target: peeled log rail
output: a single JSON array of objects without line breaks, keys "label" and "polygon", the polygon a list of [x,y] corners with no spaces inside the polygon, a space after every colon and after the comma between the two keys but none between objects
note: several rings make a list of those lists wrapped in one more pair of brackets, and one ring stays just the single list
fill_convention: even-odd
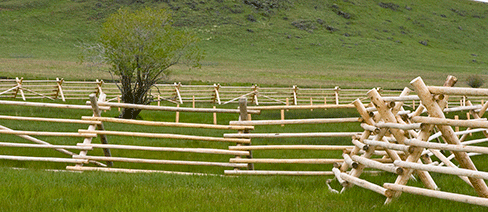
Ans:
[{"label": "peeled log rail", "polygon": [[[212,113],[239,113],[239,109],[220,109],[200,108],[196,108],[174,107],[157,106],[145,105],[132,104],[122,103],[118,103],[102,102],[98,104],[101,106],[119,107],[122,108],[131,108],[144,110],[163,111],[184,112],[191,112]],[[260,114],[260,111],[256,110],[248,110],[249,115],[250,114]]]},{"label": "peeled log rail", "polygon": [[438,125],[446,125],[462,127],[479,128],[488,128],[488,121],[484,120],[485,121],[475,120],[458,120],[442,118],[424,117],[418,116],[416,117],[412,117],[412,121],[419,123],[433,124]]},{"label": "peeled log rail", "polygon": [[[247,151],[237,151],[218,149],[195,148],[184,148],[166,147],[162,147],[140,146],[127,145],[105,144],[93,144],[85,145],[81,143],[77,145],[80,147],[93,148],[103,148],[114,149],[137,150],[155,151],[176,152],[199,153],[210,154],[214,154],[235,155],[246,156],[251,154]],[[0,145],[1,147],[1,142]]]},{"label": "peeled log rail", "polygon": [[35,148],[55,149],[66,149],[85,150],[92,150],[92,148],[90,147],[85,146],[85,147],[80,146],[64,145],[56,145],[36,144],[18,143],[4,142],[0,142],[0,146],[7,147],[16,147]]},{"label": "peeled log rail", "polygon": [[322,176],[326,175],[328,176],[333,175],[335,174],[331,171],[278,171],[258,170],[224,170],[224,174],[229,175],[278,175],[299,176]]},{"label": "peeled log rail", "polygon": [[408,168],[432,172],[454,175],[471,177],[474,178],[478,178],[488,180],[488,172],[483,172],[475,170],[466,169],[460,168],[444,167],[438,166],[426,165],[415,163],[400,161],[396,160],[398,161],[394,161],[394,164],[401,167]]},{"label": "peeled log rail", "polygon": [[472,96],[488,96],[488,89],[476,88],[456,87],[451,87],[431,86],[427,86],[428,90],[433,94],[442,94],[453,95]]},{"label": "peeled log rail", "polygon": [[230,121],[229,124],[232,125],[257,126],[260,125],[275,125],[296,124],[317,124],[338,123],[348,123],[359,122],[359,118],[325,118],[323,119],[306,119],[284,120],[266,120],[244,121]]},{"label": "peeled log rail", "polygon": [[410,95],[408,96],[392,97],[382,97],[384,101],[390,102],[393,101],[408,101],[417,100],[417,101],[421,99],[416,95]]},{"label": "peeled log rail", "polygon": [[412,124],[404,124],[394,123],[390,123],[378,122],[380,123],[375,123],[375,126],[379,128],[392,128],[406,130],[420,129],[421,128],[421,124],[420,123]]},{"label": "peeled log rail", "polygon": [[[10,101],[0,100],[0,105],[10,105],[25,106],[42,107],[53,108],[72,109],[85,109],[92,110],[92,108],[91,106],[83,105],[72,105],[66,104],[46,103],[28,102]],[[100,107],[101,110],[110,110],[110,107]]]},{"label": "peeled log rail", "polygon": [[324,105],[305,105],[285,106],[252,106],[248,107],[248,109],[253,110],[291,110],[320,109],[340,109],[351,108],[355,108],[354,105],[350,104],[339,105],[331,104],[328,104]]},{"label": "peeled log rail", "polygon": [[225,142],[244,143],[248,144],[251,142],[250,139],[237,139],[229,138],[211,137],[199,136],[185,135],[171,134],[153,133],[131,132],[116,131],[94,130],[79,130],[78,132],[82,134],[95,134],[104,135],[127,136],[138,137],[161,138],[175,139],[192,140],[210,141]]},{"label": "peeled log rail", "polygon": [[268,145],[256,146],[252,145],[254,146],[229,146],[230,151],[231,150],[338,150],[342,151],[343,150],[352,149],[354,146],[331,145]]},{"label": "peeled log rail", "polygon": [[84,134],[78,133],[58,132],[46,132],[30,131],[26,131],[8,130],[0,130],[0,134],[22,135],[39,136],[51,136],[70,137],[96,137],[98,136],[94,133],[88,133]]},{"label": "peeled log rail", "polygon": [[349,137],[357,135],[358,135],[362,132],[340,132],[338,133],[259,133],[237,134],[224,134],[224,138],[303,138],[322,137]]},{"label": "peeled log rail", "polygon": [[83,116],[82,119],[87,120],[91,120],[116,123],[132,124],[148,126],[154,126],[173,127],[177,127],[198,128],[213,129],[236,130],[254,130],[254,126],[239,126],[219,125],[207,124],[185,123],[165,122],[149,121],[133,120],[116,118],[102,117],[93,117]]},{"label": "peeled log rail", "polygon": [[404,142],[405,144],[414,146],[419,147],[435,149],[452,151],[473,152],[477,153],[488,154],[488,147],[470,146],[458,145],[454,145],[442,143],[435,143],[425,142],[414,139],[406,139]]},{"label": "peeled log rail", "polygon": [[381,141],[369,140],[364,140],[363,142],[368,145],[375,146],[383,147],[383,148],[387,149],[391,149],[405,152],[409,152],[411,151],[410,147],[405,145],[399,144],[389,143]]},{"label": "peeled log rail", "polygon": [[429,189],[418,188],[414,187],[395,184],[387,183],[383,183],[383,187],[390,190],[397,191],[419,195],[443,199],[460,202],[488,207],[488,198],[476,197],[472,196],[453,193],[433,190]]},{"label": "peeled log rail", "polygon": [[48,118],[36,117],[30,117],[12,116],[0,115],[0,119],[9,120],[29,121],[51,122],[62,123],[84,124],[93,124],[97,125],[102,123],[99,121],[89,121],[85,120],[69,119]]},{"label": "peeled log rail", "polygon": [[[345,159],[280,159],[262,158],[258,159],[254,158],[250,159],[238,158],[231,158],[230,161],[232,163],[260,163],[281,164],[326,164],[343,163]],[[384,162],[391,162],[391,159],[387,158],[383,159],[375,159],[373,160]]]},{"label": "peeled log rail", "polygon": [[186,165],[209,166],[232,167],[244,168],[247,168],[247,164],[234,163],[218,162],[191,161],[169,160],[148,159],[134,158],[113,157],[93,156],[81,156],[77,155],[72,157],[79,159],[97,160],[102,161],[124,162],[139,163],[161,164],[182,165]]},{"label": "peeled log rail", "polygon": [[340,175],[342,179],[357,186],[374,191],[387,197],[391,196],[391,195],[388,191],[388,190],[380,186],[369,182],[365,180],[359,179],[361,178],[354,177],[345,173],[341,173]]},{"label": "peeled log rail", "polygon": [[87,164],[89,160],[83,159],[61,158],[45,157],[37,157],[21,156],[1,155],[0,154],[0,159],[5,160],[27,161],[33,161],[48,162],[52,162],[71,163],[83,163]]},{"label": "peeled log rail", "polygon": [[351,159],[367,167],[378,169],[392,173],[396,174],[400,174],[399,175],[403,173],[403,169],[400,167],[396,167],[392,165],[387,165],[380,162],[374,161],[374,160],[363,157],[357,155],[353,155],[352,154]]},{"label": "peeled log rail", "polygon": [[133,169],[113,168],[92,167],[72,166],[67,166],[66,169],[72,171],[95,171],[112,172],[133,173],[162,173],[166,174],[187,175],[196,175],[203,176],[212,175],[210,174],[201,173],[181,172],[172,171],[154,170],[147,170]]}]

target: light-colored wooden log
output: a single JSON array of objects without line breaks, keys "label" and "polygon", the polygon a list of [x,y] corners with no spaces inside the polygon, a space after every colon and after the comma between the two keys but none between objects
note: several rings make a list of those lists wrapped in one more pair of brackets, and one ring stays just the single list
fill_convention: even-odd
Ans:
[{"label": "light-colored wooden log", "polygon": [[78,146],[88,148],[106,148],[113,149],[136,150],[156,151],[173,152],[178,152],[197,153],[212,154],[235,155],[247,156],[250,153],[247,151],[229,150],[219,149],[197,148],[187,148],[167,147],[163,147],[141,146],[127,145],[105,144],[94,144],[84,145],[80,143]]},{"label": "light-colored wooden log", "polygon": [[[98,84],[97,85],[99,90],[98,95],[99,95],[99,99],[97,101],[96,94],[93,94],[95,93],[89,95],[89,97],[91,104],[93,115],[93,117],[101,117],[101,110],[98,103],[101,102],[105,102],[107,96],[102,91],[101,86],[104,82],[102,81]],[[103,144],[108,144],[108,138],[104,135],[100,135],[100,142]],[[110,149],[104,148],[103,151],[105,156],[110,157],[111,157],[111,154]],[[105,130],[104,125],[102,122],[101,124],[97,124],[96,127],[98,130],[103,131]],[[113,166],[113,162],[108,160],[107,165],[109,166]]]},{"label": "light-colored wooden log", "polygon": [[11,116],[2,115],[0,115],[0,119],[9,120],[31,121],[49,122],[64,123],[83,124],[99,124],[102,122],[98,121],[89,121],[85,120],[69,119],[50,118],[34,117]]},{"label": "light-colored wooden log", "polygon": [[357,147],[362,150],[366,150],[365,151],[369,149],[369,146],[358,140],[354,139],[352,139],[352,143]]},{"label": "light-colored wooden log", "polygon": [[85,120],[90,120],[107,122],[118,123],[131,124],[149,126],[175,127],[196,128],[211,129],[234,130],[254,130],[254,126],[244,126],[222,125],[201,124],[195,123],[184,123],[164,122],[152,121],[134,120],[122,119],[118,118],[102,117],[93,117],[83,116],[82,119]]},{"label": "light-colored wooden log", "polygon": [[388,197],[392,195],[388,192],[388,190],[378,185],[374,184],[362,179],[349,175],[345,173],[341,173],[340,175],[342,179],[343,179],[348,182],[363,188],[368,189],[385,196]]},{"label": "light-colored wooden log", "polygon": [[250,159],[246,158],[231,158],[230,161],[232,163],[257,163],[278,164],[326,164],[341,163],[345,161],[342,159],[282,159],[262,158],[254,158]]},{"label": "light-colored wooden log", "polygon": [[251,126],[272,125],[278,125],[299,124],[318,124],[339,123],[350,123],[359,122],[359,118],[317,118],[315,119],[301,119],[279,120],[265,120],[243,121],[230,121],[229,123],[230,125]]},{"label": "light-colored wooden log", "polygon": [[420,100],[418,96],[416,95],[411,95],[407,96],[391,97],[383,97],[383,100],[388,102],[397,101],[412,101],[413,99],[413,101],[417,100],[416,101]]},{"label": "light-colored wooden log", "polygon": [[454,95],[471,96],[488,96],[488,89],[478,88],[457,87],[451,87],[431,86],[427,86],[428,90],[433,94],[441,94]]},{"label": "light-colored wooden log", "polygon": [[[411,82],[425,107],[429,111],[429,115],[434,118],[438,118],[445,119],[445,115],[444,115],[440,105],[432,99],[432,94],[429,89],[424,83],[422,79],[418,77]],[[450,126],[442,125],[437,125],[444,138],[447,143],[456,145],[460,144],[458,137],[454,135],[454,131]],[[465,152],[452,152],[455,156],[461,167],[467,169],[476,170],[476,167],[469,157]],[[482,179],[472,178],[468,178],[475,189],[478,195],[484,197],[488,197],[488,188],[486,184]],[[414,161],[407,161],[408,162],[416,162]]]},{"label": "light-colored wooden log", "polygon": [[236,134],[224,134],[224,138],[302,138],[323,137],[351,137],[356,135],[360,135],[360,132],[343,132],[331,133],[327,132],[323,133],[318,132],[320,133],[258,133]]},{"label": "light-colored wooden log", "polygon": [[354,169],[358,167],[358,163],[352,160],[350,156],[348,154],[344,154],[341,156],[343,156],[345,163],[349,165],[350,167],[354,168]]},{"label": "light-colored wooden log", "polygon": [[386,189],[408,193],[425,196],[443,199],[460,202],[488,207],[488,199],[486,198],[476,197],[472,196],[453,193],[433,190],[401,185],[388,183],[382,184]]},{"label": "light-colored wooden log", "polygon": [[10,130],[0,130],[0,134],[20,135],[40,136],[48,136],[67,137],[97,137],[97,135],[93,133],[89,133],[83,134],[79,133],[61,132],[54,132],[34,131],[28,131]]},{"label": "light-colored wooden log", "polygon": [[174,134],[152,133],[133,132],[117,131],[112,131],[90,130],[83,130],[81,129],[77,131],[82,134],[94,134],[105,135],[126,136],[139,137],[162,138],[174,139],[191,140],[209,141],[224,142],[246,143],[250,143],[250,139],[242,139],[228,138],[212,137],[200,136],[184,135]]},{"label": "light-colored wooden log", "polygon": [[[126,108],[131,108],[145,110],[163,111],[182,112],[190,112],[211,113],[239,113],[239,110],[235,109],[223,109],[201,108],[196,108],[178,107],[180,108],[174,107],[160,106],[146,105],[130,104],[124,103],[120,103],[102,102],[98,104],[101,106],[117,107]],[[248,113],[255,114],[260,114],[260,111],[256,110],[248,110]],[[1,100],[0,104],[2,104]]]},{"label": "light-colored wooden log", "polygon": [[227,175],[276,175],[297,176],[330,176],[335,174],[331,171],[281,171],[261,170],[224,170],[224,174]]},{"label": "light-colored wooden log", "polygon": [[377,169],[385,171],[396,174],[401,174],[403,173],[403,169],[401,167],[397,167],[390,165],[384,164],[377,161],[356,155],[352,155],[351,158],[353,160],[368,167]]},{"label": "light-colored wooden log", "polygon": [[475,106],[462,106],[449,108],[445,108],[443,111],[447,113],[448,112],[456,112],[460,111],[477,110],[481,108],[480,104]]},{"label": "light-colored wooden log", "polygon": [[212,176],[212,174],[201,173],[181,172],[172,171],[154,170],[150,170],[132,169],[116,168],[96,167],[83,167],[71,166],[67,166],[66,169],[72,171],[93,171],[110,172],[131,173],[162,173],[166,174],[185,175],[189,175],[208,176]]},{"label": "light-colored wooden log", "polygon": [[[326,164],[343,163],[345,159],[291,159],[283,159],[263,158],[243,159],[235,158],[231,158],[230,161],[232,163],[258,163],[279,164]],[[373,159],[380,162],[390,162],[392,161],[388,158],[384,158],[386,159],[380,158],[382,159]]]},{"label": "light-colored wooden log", "polygon": [[482,117],[488,108],[488,101],[483,104],[482,102],[482,106],[478,114],[481,118]]},{"label": "light-colored wooden log", "polygon": [[483,143],[488,141],[488,138],[483,138],[481,139],[477,139],[466,141],[460,143],[463,145],[469,145]]},{"label": "light-colored wooden log", "polygon": [[252,146],[229,146],[230,151],[231,150],[335,150],[342,151],[347,149],[351,149],[355,146],[335,145],[266,145],[258,146],[254,145]]},{"label": "light-colored wooden log", "polygon": [[92,148],[87,146],[83,147],[84,146],[63,145],[54,145],[36,144],[18,143],[4,142],[0,142],[0,146],[7,147],[12,147],[31,148],[36,148],[55,149],[66,149],[85,150],[92,150]]},{"label": "light-colored wooden log", "polygon": [[414,169],[427,171],[432,172],[447,174],[454,175],[472,177],[470,178],[475,178],[488,180],[488,172],[485,172],[474,170],[459,168],[436,166],[426,165],[415,163],[400,161],[394,161],[394,164],[397,166]]},{"label": "light-colored wooden log", "polygon": [[411,150],[408,146],[400,144],[389,143],[387,142],[382,141],[378,141],[366,139],[366,140],[362,141],[366,144],[372,146],[377,146],[382,147],[387,149],[391,149],[406,152],[410,152]]},{"label": "light-colored wooden log", "polygon": [[419,123],[433,124],[436,125],[445,125],[461,127],[480,128],[488,128],[488,121],[486,121],[486,118],[481,119],[463,120],[459,120],[443,118],[426,117],[420,116],[416,116],[418,117],[412,117],[412,121]]},{"label": "light-colored wooden log", "polygon": [[104,161],[125,162],[136,163],[141,163],[160,164],[183,165],[207,166],[233,167],[247,168],[247,164],[234,163],[218,162],[191,161],[169,160],[148,159],[136,158],[113,157],[93,156],[73,156],[74,158],[83,159],[95,160]]},{"label": "light-colored wooden log", "polygon": [[485,154],[488,154],[488,147],[471,146],[459,145],[454,145],[442,143],[436,143],[424,142],[414,139],[407,139],[406,141],[405,139],[405,144],[421,147],[426,148],[437,149],[441,150],[456,151],[469,152],[473,152]]},{"label": "light-colored wooden log", "polygon": [[[400,102],[390,110],[388,108],[379,93],[376,89],[372,89],[367,93],[370,98],[372,103],[377,107],[382,120],[387,123],[398,123],[395,113],[399,111],[402,107],[403,102]],[[436,189],[437,186],[432,178],[429,173],[425,172],[417,172],[422,183],[428,188]],[[405,134],[403,130],[396,129],[391,127],[389,130],[399,144],[403,144],[405,138]],[[394,160],[401,160],[400,156],[395,152],[388,150],[390,149],[385,149],[387,152],[389,157]],[[405,95],[411,91],[405,88],[401,95]]]},{"label": "light-colored wooden log", "polygon": [[338,181],[342,186],[346,186],[347,184],[347,182],[341,178],[341,171],[337,168],[334,167],[332,170],[332,171],[334,174],[334,175]]},{"label": "light-colored wooden log", "polygon": [[0,154],[0,159],[7,160],[26,161],[30,161],[47,162],[51,162],[70,163],[88,163],[88,160],[84,159],[61,158],[47,157],[37,157],[21,156],[1,155]]},{"label": "light-colored wooden log", "polygon": [[335,105],[328,104],[326,105],[312,105],[314,106],[306,105],[293,105],[287,106],[283,105],[275,106],[251,106],[247,109],[252,110],[279,110],[283,109],[288,110],[299,110],[318,109],[340,109],[353,108],[355,107],[351,104],[347,104]]},{"label": "light-colored wooden log", "polygon": [[421,128],[421,124],[420,123],[412,124],[407,124],[393,123],[389,123],[379,122],[374,124],[376,125],[374,126],[381,128],[392,128],[406,130],[420,129]]},{"label": "light-colored wooden log", "polygon": [[[0,100],[0,104],[5,105],[12,105],[23,106],[42,107],[52,108],[71,109],[87,109],[91,110],[92,108],[91,106],[83,105],[76,105],[64,104],[48,103],[28,102],[10,101]],[[110,110],[110,107],[100,107],[100,109],[105,110]]]}]

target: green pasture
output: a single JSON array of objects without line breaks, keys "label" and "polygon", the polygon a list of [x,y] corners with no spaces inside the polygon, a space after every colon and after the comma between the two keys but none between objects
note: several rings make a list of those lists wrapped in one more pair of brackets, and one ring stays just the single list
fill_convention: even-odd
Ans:
[{"label": "green pasture", "polygon": [[[166,8],[173,13],[175,26],[182,30],[190,31],[200,38],[199,47],[205,51],[205,58],[201,63],[201,68],[189,69],[183,65],[172,67],[169,82],[192,84],[250,85],[316,87],[367,88],[377,87],[401,89],[417,76],[422,76],[427,85],[442,85],[447,75],[455,75],[459,80],[456,86],[467,86],[465,81],[468,76],[476,75],[486,81],[488,74],[488,5],[466,0],[425,1],[331,0],[261,0],[251,1],[229,0],[172,1],[128,0],[2,0],[0,4],[0,78],[51,79],[79,80],[112,79],[104,65],[98,65],[91,60],[80,63],[81,45],[95,43],[102,23],[107,16],[122,7],[139,8],[143,7]],[[385,198],[371,191],[355,187],[341,194],[330,192],[325,181],[333,177],[220,176],[225,168],[211,167],[115,163],[115,167],[208,173],[207,177],[160,174],[127,174],[121,173],[46,171],[46,169],[64,170],[67,164],[0,160],[1,185],[0,192],[0,211],[462,211],[483,211],[482,207],[420,196],[404,194],[389,205],[383,205]],[[185,147],[227,148],[228,144],[178,140],[109,136],[109,143]],[[91,111],[47,109],[32,107],[1,106],[2,115],[74,118],[92,115]],[[232,156],[219,156],[200,154],[112,150],[113,156],[154,158],[176,160],[226,161]],[[357,124],[342,124],[256,127],[255,132],[349,132],[362,131]],[[234,131],[132,126],[128,129],[122,124],[106,123],[106,129],[113,130],[220,136]],[[74,132],[89,126],[50,123],[0,120],[0,124],[17,130],[68,131]],[[254,151],[255,158],[306,158],[339,157],[341,152],[305,151]],[[253,144],[330,144],[351,145],[350,139],[343,138],[311,139],[253,139]],[[330,117],[334,118],[359,116],[354,110],[286,111],[286,119]],[[457,177],[438,174],[431,174],[441,190],[475,195],[475,191]],[[18,148],[0,148],[0,154],[63,157],[67,156],[52,150],[29,150]],[[307,170],[331,170],[331,165],[273,165],[255,164],[256,169]],[[180,113],[180,122],[212,124],[212,114]],[[174,121],[175,112],[143,112],[140,117],[145,120]],[[395,182],[396,176],[386,173],[375,176],[363,174],[363,178],[380,185],[385,182]],[[82,138],[66,138],[38,137],[54,144],[74,144],[82,142]],[[279,119],[279,111],[270,111],[254,116],[254,120]],[[479,170],[488,171],[487,156],[474,156],[473,159]],[[238,119],[238,114],[218,114],[218,124],[225,124]],[[1,135],[2,142],[27,142],[15,136]],[[276,7],[265,4],[256,7],[244,2],[279,3]],[[117,111],[113,109],[102,114],[108,117],[117,116]],[[88,155],[102,155],[102,150],[94,150]],[[411,180],[408,185],[421,186],[420,182]],[[335,189],[341,189],[335,180],[331,185]],[[69,101],[74,104],[85,104],[81,101]]]},{"label": "green pasture", "polygon": [[[464,82],[469,75],[478,75],[486,80],[488,72],[487,37],[488,4],[464,0],[449,0],[434,3],[417,0],[409,1],[392,0],[388,2],[359,0],[344,1],[340,0],[320,0],[314,1],[296,0],[283,1],[278,8],[259,8],[234,0],[217,1],[212,0],[196,1],[130,1],[88,0],[84,1],[9,0],[0,2],[0,41],[0,77],[21,77],[42,79],[60,77],[70,80],[87,79],[111,79],[104,66],[94,66],[89,59],[83,64],[78,63],[81,50],[78,46],[96,41],[101,24],[107,16],[121,7],[139,8],[144,7],[166,8],[174,14],[174,25],[197,35],[200,39],[199,47],[206,52],[201,69],[189,69],[184,66],[173,67],[170,82],[196,83],[249,84],[312,87],[363,87],[403,88],[415,77],[422,76],[428,84],[440,85],[448,74],[456,76],[461,80],[458,86],[467,86]],[[255,2],[276,2],[269,0],[259,0]]]},{"label": "green pasture", "polygon": [[[430,211],[483,210],[481,207],[437,199],[405,194],[391,204],[383,205],[385,198],[371,191],[355,187],[340,194],[333,193],[328,188],[326,182],[331,176],[287,177],[283,176],[222,176],[224,168],[213,167],[115,163],[114,167],[194,172],[211,174],[206,176],[192,176],[161,174],[138,174],[87,172],[46,171],[45,169],[64,170],[67,164],[59,163],[27,162],[0,160],[0,167],[2,187],[0,204],[3,211],[191,211],[346,211]],[[109,142],[115,144],[144,145],[199,148],[200,147],[225,148],[230,144],[168,139],[151,139],[131,137],[108,136]],[[258,126],[254,132],[329,132],[362,131],[357,123],[344,124],[268,126]],[[231,156],[215,156],[202,154],[112,150],[113,156],[182,160],[227,161]],[[92,114],[89,110],[67,110],[24,107],[2,106],[2,114],[9,115],[47,117],[78,118]],[[233,133],[227,130],[205,130],[201,129],[127,126],[119,124],[105,123],[106,130],[112,130],[220,136],[224,133]],[[87,129],[86,125],[73,125],[37,122],[11,121],[1,120],[0,124],[17,130],[63,131],[75,132],[79,129]],[[254,158],[301,158],[340,157],[340,152],[306,151],[254,151]],[[286,119],[356,117],[359,115],[353,110],[299,110],[286,112]],[[253,144],[328,144],[351,145],[349,138],[332,138],[330,139],[253,139]],[[432,173],[435,181],[443,191],[459,192],[464,194],[475,195],[474,190],[457,177]],[[328,165],[273,165],[255,164],[255,168],[261,170],[320,170],[329,171],[332,167]],[[0,154],[7,155],[52,156],[68,157],[52,150],[29,150],[17,148],[1,148]],[[192,113],[180,113],[180,122],[212,124],[212,114]],[[174,121],[175,112],[153,112],[143,111],[140,117],[145,120]],[[394,182],[396,178],[393,174],[384,173],[377,175],[362,174],[363,178],[380,185],[386,182]],[[82,138],[68,138],[38,137],[54,144],[74,144],[82,142]],[[252,120],[279,119],[279,111],[266,111],[259,115],[254,115]],[[238,114],[218,114],[219,124],[225,124],[238,118]],[[488,171],[485,156],[474,156],[473,160],[480,170]],[[28,142],[15,136],[2,135],[2,141],[17,142]],[[104,112],[102,116],[113,117],[117,115],[117,109]],[[103,155],[102,150],[90,151],[89,155]],[[420,182],[411,179],[409,185],[422,186]],[[342,189],[334,180],[330,185],[335,189]],[[82,104],[81,100],[68,103]],[[209,107],[209,105],[196,105],[200,107]],[[100,142],[97,138],[94,143]]]}]

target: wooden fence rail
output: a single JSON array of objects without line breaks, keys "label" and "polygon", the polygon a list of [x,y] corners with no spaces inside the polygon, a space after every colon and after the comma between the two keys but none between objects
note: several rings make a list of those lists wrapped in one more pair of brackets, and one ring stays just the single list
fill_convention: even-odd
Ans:
[{"label": "wooden fence rail", "polygon": [[[488,148],[480,146],[470,146],[468,144],[488,141],[488,134],[486,130],[488,126],[486,118],[480,118],[488,107],[482,106],[472,107],[472,103],[468,100],[462,105],[450,111],[468,111],[466,120],[447,119],[445,115],[447,102],[451,95],[461,95],[465,97],[476,95],[485,98],[488,94],[486,89],[458,88],[452,88],[456,81],[455,77],[449,76],[443,87],[426,86],[420,77],[415,79],[411,83],[418,96],[408,96],[410,90],[406,88],[399,97],[382,97],[376,89],[369,90],[368,94],[377,112],[369,112],[357,99],[355,105],[363,120],[362,126],[365,130],[360,137],[352,142],[354,146],[350,153],[344,155],[345,163],[338,169],[333,170],[334,174],[345,190],[353,185],[359,186],[374,191],[383,195],[387,198],[386,203],[390,202],[404,192],[480,205],[488,207],[488,188],[484,180],[488,179],[488,172],[479,171],[470,157],[476,155],[488,153]],[[459,177],[475,190],[479,197],[447,192],[441,192],[430,173],[432,172],[453,175]],[[359,178],[365,167],[391,172],[397,175],[397,180],[393,183],[385,183],[381,186]],[[418,98],[423,103],[416,111],[401,116],[397,113],[403,110],[403,102]],[[383,148],[387,154],[386,158],[392,159],[389,163],[372,161],[372,155],[376,148]],[[412,174],[417,174],[425,188],[418,188],[406,185]],[[482,132],[485,138],[466,141],[470,133],[479,133]],[[462,127],[466,130],[459,132],[455,132],[454,127]],[[437,143],[441,135],[445,143]],[[453,158],[459,163],[459,167],[452,162]],[[450,151],[452,155],[446,155],[442,151]],[[434,133],[434,127],[440,132]],[[346,172],[349,168],[353,168],[350,172]],[[429,116],[419,116],[423,113]],[[366,152],[360,153],[359,149]],[[473,115],[473,119],[468,118]]]}]

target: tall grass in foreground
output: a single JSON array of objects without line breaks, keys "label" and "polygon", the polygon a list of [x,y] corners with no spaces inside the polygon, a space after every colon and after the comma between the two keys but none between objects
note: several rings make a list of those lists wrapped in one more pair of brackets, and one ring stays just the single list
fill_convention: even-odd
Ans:
[{"label": "tall grass in foreground", "polygon": [[[53,172],[34,170],[14,170],[6,168],[0,168],[1,177],[0,182],[3,186],[0,191],[2,211],[460,211],[480,211],[485,208],[465,204],[425,197],[404,194],[397,200],[389,205],[383,205],[385,198],[370,191],[355,187],[341,194],[331,193],[324,182],[330,177],[230,177],[208,176],[189,176],[157,174],[87,173]],[[468,186],[458,186],[450,181],[460,183],[452,178],[434,175],[439,183],[444,183],[462,193],[470,190]],[[393,175],[384,175],[376,176],[365,176],[370,180],[382,182],[386,181],[390,182],[394,181]]]}]

